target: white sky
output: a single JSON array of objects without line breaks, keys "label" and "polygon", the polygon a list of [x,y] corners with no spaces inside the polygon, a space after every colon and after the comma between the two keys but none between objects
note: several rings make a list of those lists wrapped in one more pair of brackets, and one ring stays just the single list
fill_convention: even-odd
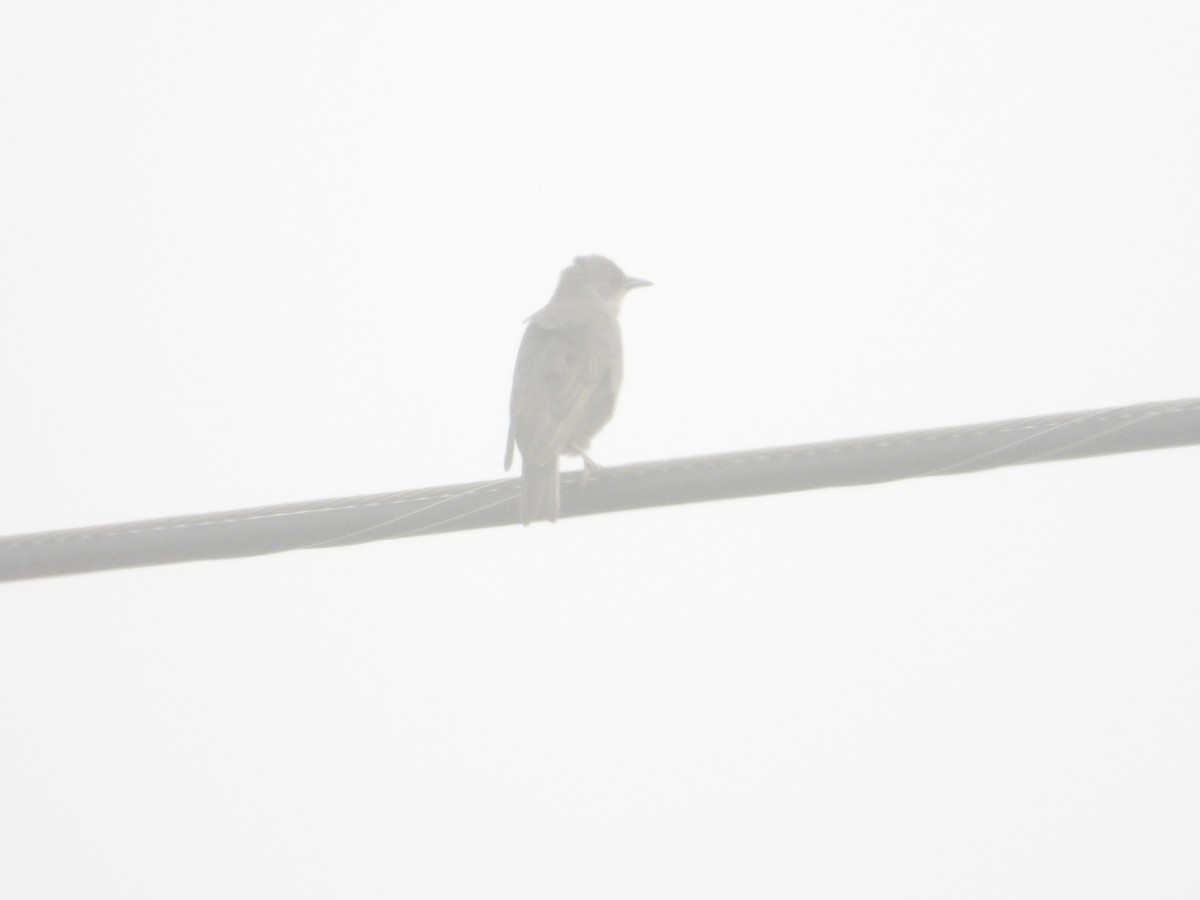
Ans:
[{"label": "white sky", "polygon": [[[792,3],[96,3],[11,0],[0,7],[0,239],[2,534],[500,477],[511,370],[522,325],[576,253],[603,253],[656,285],[625,304],[626,390],[593,455],[617,463],[1199,395],[1197,336],[1200,267],[1200,9],[1194,2]],[[261,558],[91,575],[0,587],[0,894],[13,897],[1195,897],[1200,889],[1200,583],[1196,568],[1197,451],[1185,449],[839,491],[818,492]]]}]

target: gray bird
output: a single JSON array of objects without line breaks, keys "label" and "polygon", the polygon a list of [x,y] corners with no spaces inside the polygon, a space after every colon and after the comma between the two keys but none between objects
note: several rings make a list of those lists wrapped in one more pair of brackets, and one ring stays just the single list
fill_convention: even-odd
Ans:
[{"label": "gray bird", "polygon": [[586,452],[592,438],[611,419],[622,378],[622,344],[618,317],[625,294],[634,288],[650,286],[653,282],[626,276],[611,260],[601,256],[579,256],[561,274],[559,285],[548,304],[528,319],[516,362],[510,406],[510,420],[504,469],[510,469],[516,446],[522,455],[521,519],[526,525],[535,520],[556,520],[559,512],[559,456],[566,454],[582,456],[587,471],[595,466]]}]

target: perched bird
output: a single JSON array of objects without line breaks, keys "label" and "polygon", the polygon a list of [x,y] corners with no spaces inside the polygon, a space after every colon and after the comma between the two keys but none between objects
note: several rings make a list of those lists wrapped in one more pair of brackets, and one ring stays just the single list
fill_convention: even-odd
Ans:
[{"label": "perched bird", "polygon": [[566,454],[582,456],[587,471],[595,466],[586,453],[592,437],[611,419],[622,378],[622,344],[618,317],[625,294],[634,288],[650,286],[653,282],[626,276],[612,261],[602,256],[579,256],[561,274],[559,285],[548,304],[528,319],[515,366],[505,464],[507,471],[513,462],[514,446],[520,449],[522,460],[521,520],[527,525],[534,520],[556,520],[559,512],[559,456]]}]

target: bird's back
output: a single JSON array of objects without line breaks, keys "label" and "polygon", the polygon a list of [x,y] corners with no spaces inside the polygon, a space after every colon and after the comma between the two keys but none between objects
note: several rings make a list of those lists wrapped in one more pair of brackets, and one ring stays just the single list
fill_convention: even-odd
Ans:
[{"label": "bird's back", "polygon": [[514,442],[526,462],[539,466],[571,449],[586,449],[591,439],[611,419],[622,377],[622,347],[618,321],[597,309],[561,309],[559,304],[552,304],[531,318],[522,341],[516,365],[510,408],[511,419],[506,465],[511,463]]}]

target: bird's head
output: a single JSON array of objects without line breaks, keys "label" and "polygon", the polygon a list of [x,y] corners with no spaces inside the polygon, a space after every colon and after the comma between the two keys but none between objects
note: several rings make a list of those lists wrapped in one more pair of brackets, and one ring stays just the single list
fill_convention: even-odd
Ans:
[{"label": "bird's head", "polygon": [[614,313],[619,310],[620,303],[628,291],[641,287],[652,286],[652,282],[626,275],[615,263],[603,256],[577,256],[573,263],[562,272],[555,299],[600,303]]}]

